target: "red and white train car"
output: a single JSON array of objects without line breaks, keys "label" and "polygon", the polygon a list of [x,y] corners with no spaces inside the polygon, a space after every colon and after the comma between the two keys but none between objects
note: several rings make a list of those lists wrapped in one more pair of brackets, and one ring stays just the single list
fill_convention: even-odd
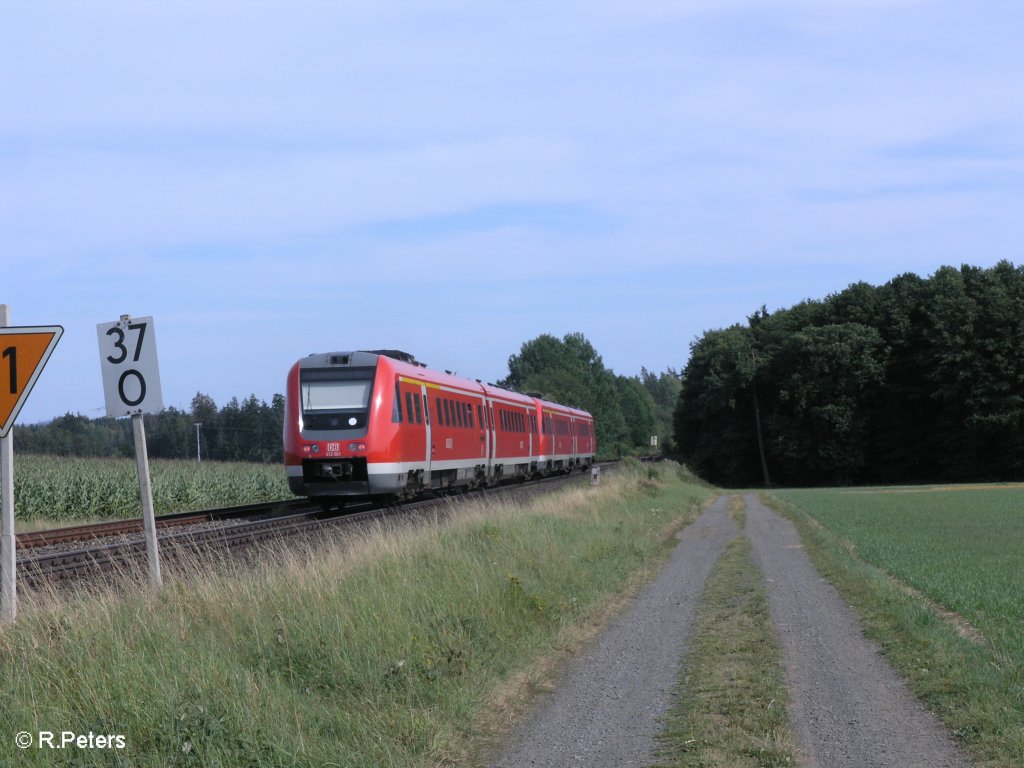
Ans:
[{"label": "red and white train car", "polygon": [[296,495],[325,497],[325,502],[347,497],[410,496],[424,491],[481,486],[502,480],[586,468],[592,463],[596,449],[592,416],[587,412],[426,368],[407,354],[389,350],[314,354],[297,362],[287,375],[284,437],[285,464],[290,487]]}]

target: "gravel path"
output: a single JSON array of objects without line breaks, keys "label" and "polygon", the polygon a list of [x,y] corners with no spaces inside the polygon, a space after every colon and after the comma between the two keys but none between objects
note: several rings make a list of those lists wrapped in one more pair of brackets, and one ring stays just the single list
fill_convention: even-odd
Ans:
[{"label": "gravel path", "polygon": [[613,621],[590,651],[570,664],[556,691],[539,704],[535,713],[511,737],[508,749],[495,764],[495,768],[517,768],[521,766],[608,768],[645,765],[653,761],[656,736],[661,727],[658,718],[667,710],[704,582],[728,541],[739,533],[727,512],[727,497],[722,496],[679,536],[680,542],[656,580],[641,591],[628,608]]},{"label": "gravel path", "polygon": [[793,525],[762,504],[754,495],[745,496],[747,529],[756,559],[765,574],[772,619],[780,638],[787,682],[792,700],[791,718],[805,768],[966,768],[969,764],[936,719],[916,700],[871,642],[863,636],[858,620],[834,588],[816,572],[802,546]]}]

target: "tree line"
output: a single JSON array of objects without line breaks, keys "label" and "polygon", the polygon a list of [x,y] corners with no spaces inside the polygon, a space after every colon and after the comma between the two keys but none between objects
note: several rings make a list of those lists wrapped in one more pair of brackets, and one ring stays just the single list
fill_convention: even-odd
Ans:
[{"label": "tree line", "polygon": [[711,482],[740,485],[767,482],[802,485],[950,481],[1017,480],[1024,478],[1024,269],[1004,260],[992,268],[942,267],[927,279],[908,272],[879,287],[859,282],[838,293],[772,313],[763,307],[741,324],[706,332],[692,344],[674,417],[675,436],[682,458]]},{"label": "tree line", "polygon": [[[146,416],[147,449],[151,458],[193,459],[197,458],[197,433],[199,454],[203,460],[277,462],[283,461],[282,437],[284,413],[284,397],[276,394],[269,405],[253,395],[240,402],[235,397],[219,409],[212,397],[197,392],[188,411],[171,408]],[[93,457],[124,457],[135,456],[131,420],[104,417],[95,419],[69,413],[46,424],[17,427],[17,450],[31,453]]]},{"label": "tree line", "polygon": [[[679,373],[672,369],[658,375],[643,369],[639,377],[620,376],[605,367],[599,354],[582,334],[574,333],[559,339],[546,334],[523,344],[520,353],[509,358],[509,376],[498,384],[524,392],[535,392],[551,400],[589,410],[595,417],[599,451],[604,455],[625,455],[649,449],[651,435],[658,435],[660,449],[670,448],[673,412],[681,386]],[[202,459],[230,461],[282,462],[284,396],[276,393],[269,404],[253,395],[240,402],[235,398],[219,408],[211,397],[197,392],[188,411],[171,408],[146,417],[147,447],[152,458],[196,459],[197,435]],[[92,418],[70,413],[46,424],[17,427],[18,450],[30,453],[93,457],[134,456],[134,446],[130,419]]]}]

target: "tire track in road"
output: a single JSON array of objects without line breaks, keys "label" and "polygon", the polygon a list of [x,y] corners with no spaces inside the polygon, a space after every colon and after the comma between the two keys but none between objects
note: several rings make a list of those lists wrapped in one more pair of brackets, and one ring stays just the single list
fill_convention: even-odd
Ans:
[{"label": "tire track in road", "polygon": [[875,645],[864,636],[857,618],[838,593],[812,566],[793,525],[765,506],[756,496],[746,495],[746,532],[766,581],[771,615],[780,640],[791,701],[791,719],[805,768],[968,768],[970,764],[938,721],[915,699],[904,682],[881,656]]},{"label": "tire track in road", "polygon": [[652,763],[661,716],[667,711],[691,632],[694,617],[707,577],[728,542],[739,533],[728,513],[728,497],[722,496],[679,535],[680,542],[654,582],[645,587],[599,637],[594,647],[570,664],[555,690],[512,735],[507,750],[495,764],[495,768],[585,766],[589,768],[621,768]]}]

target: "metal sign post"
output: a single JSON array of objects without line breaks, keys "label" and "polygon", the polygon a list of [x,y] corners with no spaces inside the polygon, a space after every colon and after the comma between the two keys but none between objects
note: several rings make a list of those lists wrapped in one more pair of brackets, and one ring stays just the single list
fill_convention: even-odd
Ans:
[{"label": "metal sign post", "polygon": [[[13,463],[13,432],[9,431],[0,440],[0,506],[2,506],[2,541],[0,541],[0,561],[2,561],[2,594],[0,594],[0,612],[3,623],[8,624],[15,622],[17,611],[16,574],[16,542],[14,530]],[[7,327],[9,323],[8,305],[0,305],[0,327]]]},{"label": "metal sign post", "polygon": [[156,350],[155,334],[152,317],[132,319],[129,315],[122,315],[119,321],[97,325],[107,416],[114,418],[129,415],[132,419],[144,530],[151,587],[157,590],[162,584],[162,580],[156,531],[143,414],[159,412],[163,407]]},{"label": "metal sign post", "polygon": [[61,326],[9,327],[8,306],[0,304],[0,519],[0,584],[0,619],[5,623],[14,623],[17,613],[16,570],[16,547],[13,473],[13,424],[63,332]]}]

